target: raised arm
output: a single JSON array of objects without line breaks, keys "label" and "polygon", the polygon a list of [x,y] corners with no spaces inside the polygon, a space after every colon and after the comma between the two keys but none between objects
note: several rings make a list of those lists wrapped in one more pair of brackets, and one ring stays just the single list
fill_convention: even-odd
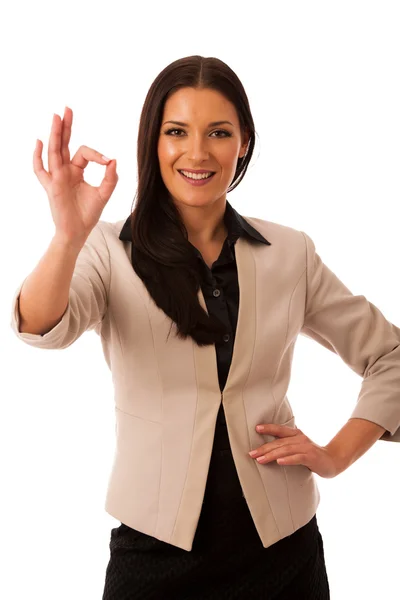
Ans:
[{"label": "raised arm", "polygon": [[[48,172],[44,169],[42,158],[43,143],[38,139],[33,157],[34,172],[47,193],[55,228],[55,234],[46,252],[30,275],[23,281],[14,295],[11,325],[17,335],[26,342],[43,347],[56,348],[66,347],[87,329],[94,327],[105,314],[110,273],[110,264],[107,245],[99,220],[102,212],[117,183],[116,162],[105,157],[98,152],[86,146],[81,146],[71,160],[69,150],[72,122],[72,110],[66,107],[63,119],[54,114],[48,150]],[[106,166],[106,173],[99,187],[94,187],[84,181],[84,170],[90,161]]]}]

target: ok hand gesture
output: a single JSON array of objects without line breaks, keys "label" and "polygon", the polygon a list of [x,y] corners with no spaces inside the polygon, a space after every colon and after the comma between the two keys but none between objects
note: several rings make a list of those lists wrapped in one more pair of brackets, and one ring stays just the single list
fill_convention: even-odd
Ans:
[{"label": "ok hand gesture", "polygon": [[[63,120],[56,113],[53,118],[48,150],[48,172],[44,169],[42,158],[43,143],[38,139],[33,158],[33,166],[35,174],[47,193],[53,218],[56,228],[56,237],[64,242],[80,245],[84,244],[89,234],[98,221],[104,208],[117,184],[116,161],[108,159],[99,152],[86,146],[81,146],[70,160],[69,144],[71,133],[73,114],[71,109],[66,106]],[[89,185],[84,179],[84,170],[90,161],[106,165],[106,173],[99,187]]]}]

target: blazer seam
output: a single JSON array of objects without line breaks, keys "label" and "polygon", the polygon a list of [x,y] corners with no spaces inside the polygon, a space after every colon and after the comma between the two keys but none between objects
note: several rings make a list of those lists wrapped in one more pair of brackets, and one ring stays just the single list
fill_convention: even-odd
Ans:
[{"label": "blazer seam", "polygon": [[[157,354],[155,349],[154,334],[153,327],[149,312],[147,303],[144,301],[152,338],[153,352],[154,357],[157,370],[158,378],[160,383],[161,393],[161,411],[162,415],[161,420],[162,425],[164,422],[163,416],[164,400],[164,392],[162,382],[162,378],[160,377],[159,364]],[[158,525],[160,514],[160,502],[161,496],[160,492],[163,469],[164,443],[164,431],[162,428],[161,437],[161,447],[160,470],[159,475],[158,494],[158,498],[157,517],[155,527],[155,531],[157,532]],[[139,294],[143,297],[141,292],[139,290]]]},{"label": "blazer seam", "polygon": [[107,307],[104,316],[100,319],[99,324],[103,321],[106,315],[106,313],[109,313],[110,289],[111,291],[111,281],[112,273],[111,260],[109,248],[107,243],[106,238],[102,229],[100,222],[97,224],[99,225],[99,229],[103,237],[104,242],[107,250],[109,267],[109,275],[108,282],[107,297],[106,299],[107,303]]},{"label": "blazer seam", "polygon": [[[243,391],[247,384],[250,374],[253,363],[254,353],[256,344],[257,334],[257,327],[255,327],[255,332],[253,345],[251,359],[246,378],[244,383],[242,387],[242,404],[244,405],[243,398]],[[254,305],[254,309],[253,314],[256,315],[256,309],[257,287],[257,278],[255,275]],[[254,261],[254,255],[251,248],[251,243],[249,246],[251,256],[252,256],[254,267],[254,273],[256,268]],[[245,412],[246,420],[246,426],[247,424],[247,419],[246,410]],[[250,448],[250,440],[248,435],[248,442]]]},{"label": "blazer seam", "polygon": [[[196,399],[196,412],[193,426],[192,430],[190,451],[189,458],[188,467],[186,470],[185,480],[183,485],[179,503],[171,536],[171,538],[173,537],[175,530],[182,503],[183,495],[186,488],[186,485],[192,459],[193,448],[194,432],[195,431],[198,414],[198,403],[199,387],[197,374],[197,370],[195,367],[196,388],[197,392]],[[194,341],[192,345],[193,357],[195,363],[194,346]]]},{"label": "blazer seam", "polygon": [[308,266],[309,259],[309,255],[307,239],[305,232],[301,231],[302,234],[304,239],[305,247],[305,263],[306,279],[305,300],[304,319],[303,326],[306,319],[306,317],[308,309],[308,293],[310,276]]},{"label": "blazer seam", "polygon": [[[117,335],[117,338],[120,350],[121,360],[124,361],[124,356],[122,343],[119,329],[118,324],[112,313],[110,309],[110,295],[112,275],[112,263],[109,248],[105,237],[99,222],[99,228],[103,236],[106,247],[108,252],[109,262],[109,274],[110,272],[107,294],[108,294],[107,301],[107,308],[106,312],[108,313],[109,317],[111,323],[114,323],[114,327]],[[126,391],[126,369],[122,369],[123,375],[123,386]],[[102,336],[105,341],[109,343],[110,341],[104,336]],[[99,322],[102,323],[103,319]],[[101,332],[101,326],[100,328],[100,334]]]},{"label": "blazer seam", "polygon": [[[245,381],[242,387],[241,396],[242,403],[242,407],[246,422],[247,440],[248,447],[251,448],[250,438],[249,433],[249,423],[247,417],[246,411],[244,407],[243,395],[243,391],[249,379],[252,363],[253,365],[254,351],[256,346],[257,334],[257,326],[256,328],[254,338],[253,348],[251,356],[250,366],[247,372],[247,376]],[[274,514],[263,479],[259,470],[254,463],[252,463],[256,468],[257,474],[261,481],[261,484],[264,490],[265,497],[269,505],[270,510],[275,522],[275,526],[279,532],[279,528]],[[255,275],[254,280],[254,307],[253,314],[256,315],[257,291],[257,275]],[[251,248],[251,244],[249,244],[249,250],[251,254],[253,260],[254,268],[254,273],[256,268],[254,261],[254,255]]]},{"label": "blazer seam", "polygon": [[[251,447],[250,439],[249,434],[249,428],[247,416],[246,411],[244,407],[243,396],[243,390],[245,387],[249,378],[250,373],[253,362],[254,353],[256,344],[257,334],[257,326],[256,328],[252,352],[252,357],[245,382],[243,383],[241,394],[242,406],[246,421],[246,426],[248,441],[248,447]],[[256,470],[259,477],[265,493],[265,497],[269,505],[270,510],[275,522],[276,529],[280,532],[277,520],[271,505],[266,487],[260,472],[256,466]],[[257,277],[255,274],[254,281],[255,279],[254,302],[254,309],[253,314],[256,315],[257,282]],[[250,252],[252,256],[254,264],[254,271],[256,268],[254,260],[254,255],[250,246]],[[275,399],[272,393],[274,400],[275,403]],[[254,461],[252,464],[255,466]]]},{"label": "blazer seam", "polygon": [[[289,327],[290,313],[290,309],[293,297],[294,294],[306,270],[304,269],[301,274],[292,291],[289,302],[288,309],[286,332],[281,354],[280,360],[278,362],[271,386],[271,391],[274,401],[275,410],[274,415],[272,420],[274,421],[275,416],[277,407],[276,399],[273,392],[273,385],[280,365],[282,361],[284,355],[283,351],[285,347],[287,339]],[[285,481],[286,486],[286,490],[288,501],[289,510],[293,529],[295,528],[291,507],[290,496],[289,492],[288,485],[287,475],[285,470],[283,470]],[[264,485],[265,492],[267,495],[267,491]],[[277,526],[277,527],[279,531],[279,527]]]},{"label": "blazer seam", "polygon": [[275,418],[276,411],[277,409],[276,400],[273,393],[273,387],[275,379],[284,355],[283,349],[284,349],[286,344],[288,333],[289,328],[290,310],[293,297],[294,294],[306,270],[306,267],[302,272],[299,278],[294,287],[290,297],[288,308],[288,314],[286,324],[286,332],[284,342],[283,344],[280,358],[277,364],[275,372],[272,381],[271,388],[271,392],[274,399],[275,412],[274,413],[273,418]]},{"label": "blazer seam", "polygon": [[[163,415],[164,397],[164,393],[162,383],[162,379],[160,375],[158,357],[155,350],[154,335],[152,323],[149,312],[148,305],[146,299],[143,295],[141,289],[133,283],[132,285],[136,288],[137,292],[141,298],[144,306],[146,310],[147,316],[152,338],[154,360],[157,367],[157,372],[161,390],[161,410]],[[161,449],[160,472],[159,476],[158,497],[157,519],[156,521],[155,530],[157,531],[158,524],[160,512],[160,493],[162,473],[164,449],[163,447],[164,435],[162,430],[161,439]],[[130,259],[131,265],[135,275],[137,276],[132,264],[132,242],[128,242],[131,244]],[[124,375],[126,370],[124,369]]]},{"label": "blazer seam", "polygon": [[161,424],[159,421],[155,421],[150,419],[146,419],[138,415],[136,415],[133,413],[128,412],[123,410],[116,405],[115,406],[115,410],[117,410],[122,413],[126,415],[143,421],[152,423],[160,425]]},{"label": "blazer seam", "polygon": [[107,251],[108,255],[109,269],[110,276],[109,277],[107,293],[107,310],[108,308],[111,285],[111,277],[112,273],[111,264],[110,252],[109,249],[104,233],[100,224],[99,222],[99,230],[101,231]]}]

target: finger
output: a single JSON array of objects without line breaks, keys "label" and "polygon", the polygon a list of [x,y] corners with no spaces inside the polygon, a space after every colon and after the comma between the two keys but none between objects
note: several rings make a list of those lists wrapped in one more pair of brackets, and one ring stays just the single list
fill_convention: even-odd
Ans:
[{"label": "finger", "polygon": [[95,162],[104,165],[109,163],[111,159],[109,159],[93,149],[86,146],[81,146],[76,153],[72,159],[70,163],[82,169],[85,169],[89,162]]},{"label": "finger", "polygon": [[299,446],[294,444],[286,444],[286,445],[275,448],[265,451],[265,449],[258,453],[258,457],[253,456],[257,461],[262,463],[266,462],[270,462],[279,458],[283,456],[285,457],[296,452],[299,453]]},{"label": "finger", "polygon": [[53,118],[48,150],[48,166],[50,175],[56,170],[61,168],[62,164],[61,149],[61,135],[62,125],[61,118],[58,114],[54,114]]},{"label": "finger", "polygon": [[42,158],[42,154],[43,144],[40,139],[36,140],[36,144],[33,156],[33,170],[42,186],[46,189],[49,184],[50,184],[51,180],[50,176],[44,168]]},{"label": "finger", "polygon": [[73,115],[72,109],[66,106],[64,111],[64,115],[62,123],[61,151],[62,159],[64,164],[70,163],[70,156],[69,145],[71,134]]},{"label": "finger", "polygon": [[295,454],[290,456],[284,457],[277,459],[277,463],[279,464],[288,465],[300,465],[300,464],[309,468],[309,467],[306,463],[307,459],[305,454],[302,454],[298,453],[300,454]]},{"label": "finger", "polygon": [[284,425],[274,424],[261,424],[256,426],[256,431],[260,433],[266,433],[274,436],[281,437],[292,436],[297,435],[299,431],[297,427],[292,427]]},{"label": "finger", "polygon": [[248,453],[253,458],[263,457],[266,456],[276,459],[277,456],[283,456],[285,452],[290,453],[299,452],[299,444],[294,444],[287,441],[285,444],[285,440],[279,440],[279,443],[275,442],[271,442],[266,444],[261,445],[260,447]]},{"label": "finger", "polygon": [[111,160],[107,166],[105,175],[99,187],[98,188],[100,196],[104,202],[108,201],[116,186],[118,181],[118,176],[116,172],[116,160]]}]

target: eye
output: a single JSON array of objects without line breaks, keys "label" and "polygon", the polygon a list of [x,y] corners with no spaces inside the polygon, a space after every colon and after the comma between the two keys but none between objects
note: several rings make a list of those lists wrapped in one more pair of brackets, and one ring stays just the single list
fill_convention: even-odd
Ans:
[{"label": "eye", "polygon": [[[213,132],[211,133],[222,133],[225,135],[221,136],[219,135],[214,137],[231,137],[232,135],[231,133],[225,130],[221,129],[220,130],[216,130]],[[183,130],[182,129],[178,129],[174,128],[176,129],[170,129],[166,131],[165,132],[166,135],[171,135],[174,137],[183,137],[179,135],[173,135],[172,134],[172,132],[183,132]]]},{"label": "eye", "polygon": [[[171,132],[182,131],[181,129],[170,129],[166,131],[165,132],[166,135],[170,135],[173,133]],[[172,137],[181,137],[179,136],[175,136],[175,135]]]},{"label": "eye", "polygon": [[[222,130],[217,130],[212,133],[223,133],[226,134],[222,137],[231,137],[232,135],[231,133],[225,130],[224,130],[220,129]],[[216,137],[220,137],[222,136],[218,136]]]}]

